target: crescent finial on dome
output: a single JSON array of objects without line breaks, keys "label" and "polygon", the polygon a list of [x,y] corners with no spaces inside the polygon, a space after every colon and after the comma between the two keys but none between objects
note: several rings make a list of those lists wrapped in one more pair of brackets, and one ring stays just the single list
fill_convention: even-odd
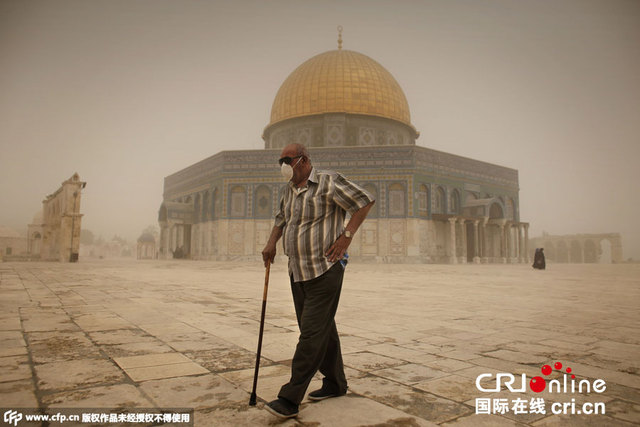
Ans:
[{"label": "crescent finial on dome", "polygon": [[337,28],[338,30],[338,49],[341,50],[342,48],[342,35],[343,27],[340,25],[339,24]]}]

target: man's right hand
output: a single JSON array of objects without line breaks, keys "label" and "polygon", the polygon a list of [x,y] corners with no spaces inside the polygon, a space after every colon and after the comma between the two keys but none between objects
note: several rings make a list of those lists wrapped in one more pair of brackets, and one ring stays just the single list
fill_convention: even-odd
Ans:
[{"label": "man's right hand", "polygon": [[273,264],[275,259],[276,251],[276,244],[267,243],[265,247],[262,252],[262,255],[265,267],[266,267],[268,261]]}]

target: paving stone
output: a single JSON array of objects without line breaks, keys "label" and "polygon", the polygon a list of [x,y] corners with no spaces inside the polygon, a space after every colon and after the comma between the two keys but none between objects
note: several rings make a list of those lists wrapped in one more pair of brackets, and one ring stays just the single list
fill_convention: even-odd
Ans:
[{"label": "paving stone", "polygon": [[[16,317],[7,317],[0,319],[0,330],[3,331],[17,330],[21,330],[21,325],[19,315],[14,316]],[[3,293],[0,289],[0,293],[4,296],[4,291]]]},{"label": "paving stone", "polygon": [[11,408],[38,408],[38,403],[35,394],[34,386],[30,378],[29,380],[24,380],[4,382],[0,382],[0,396],[2,396],[2,407]]},{"label": "paving stone", "polygon": [[461,417],[453,421],[442,424],[444,426],[467,427],[465,426],[476,427],[494,427],[492,426],[501,427],[511,427],[524,426],[525,424],[508,419],[498,415],[474,414],[473,415]]},{"label": "paving stone", "polygon": [[281,420],[265,410],[263,403],[259,403],[254,407],[239,404],[235,406],[219,408],[207,408],[201,409],[195,412],[194,423],[194,427],[212,427],[210,426],[223,427],[256,426],[300,427],[304,426],[295,419]]},{"label": "paving stone", "polygon": [[465,405],[424,392],[384,379],[372,376],[368,376],[350,381],[350,390],[359,395],[370,398],[376,401],[395,408],[412,415],[417,416],[436,423],[440,423],[451,420],[471,412],[469,408]]},{"label": "paving stone", "polygon": [[133,325],[120,317],[109,313],[110,314],[87,314],[79,315],[74,318],[75,323],[81,328],[86,331],[101,331],[117,329],[131,328]]},{"label": "paving stone", "polygon": [[[290,375],[291,369],[288,365],[276,364],[270,366],[260,367],[259,372],[259,380],[268,377],[277,377]],[[235,384],[240,384],[246,381],[253,379],[255,371],[252,367],[252,369],[246,369],[221,373],[219,375],[222,377]]]},{"label": "paving stone", "polygon": [[124,370],[133,381],[139,382],[154,379],[170,378],[204,374],[209,372],[207,369],[193,362],[187,362],[185,363],[178,363],[167,365],[130,368]]},{"label": "paving stone", "polygon": [[4,357],[13,356],[25,356],[28,354],[26,345],[24,346],[16,346],[0,347],[0,358]]},{"label": "paving stone", "polygon": [[32,317],[25,318],[23,322],[25,332],[50,331],[80,331],[79,327],[74,323],[71,320],[67,315],[57,315],[41,314],[43,315],[33,314]]},{"label": "paving stone", "polygon": [[498,350],[485,353],[484,352],[484,356],[493,357],[493,358],[505,360],[523,364],[539,364],[541,366],[549,361],[549,358],[546,356],[538,356],[531,354],[517,351],[503,350]]},{"label": "paving stone", "polygon": [[402,365],[374,371],[370,371],[371,374],[402,383],[402,384],[411,385],[430,379],[448,375],[445,371],[438,370],[421,365],[413,364],[406,364]]},{"label": "paving stone", "polygon": [[616,384],[611,383],[607,384],[607,388],[605,394],[613,399],[617,399],[640,405],[640,391],[639,389],[623,386]]},{"label": "paving stone", "polygon": [[406,364],[407,362],[365,351],[363,352],[347,354],[343,355],[343,361],[345,366],[348,366],[362,371],[369,372],[390,367]]},{"label": "paving stone", "polygon": [[11,330],[9,331],[5,330],[0,332],[0,345],[5,346],[9,346],[14,345],[18,346],[25,345],[22,332],[21,330]]},{"label": "paving stone", "polygon": [[33,361],[38,364],[81,359],[98,359],[102,357],[98,348],[85,336],[84,332],[73,332],[60,331],[56,332],[34,332],[28,333],[29,347],[31,351]]},{"label": "paving stone", "polygon": [[190,352],[205,351],[214,348],[224,347],[228,345],[233,345],[229,342],[226,342],[217,337],[210,334],[199,331],[195,333],[181,333],[169,335],[162,335],[159,339],[176,350],[182,352]]},{"label": "paving stone", "polygon": [[66,390],[73,389],[77,387],[100,384],[111,384],[123,381],[124,376],[121,370],[116,367],[113,363],[107,360],[85,359],[81,360],[77,360],[57,362],[35,365],[36,373],[39,379],[38,384],[39,388],[45,390]]},{"label": "paving stone", "polygon": [[170,353],[175,352],[175,349],[159,341],[154,340],[150,341],[136,343],[131,343],[116,345],[106,345],[100,346],[100,349],[110,357],[114,359],[122,357],[136,356],[149,354],[166,353]]},{"label": "paving stone", "polygon": [[474,366],[474,365],[457,360],[453,358],[444,357],[436,356],[434,359],[425,361],[423,364],[429,367],[447,372],[453,372],[464,369]]},{"label": "paving stone", "polygon": [[242,390],[221,377],[213,374],[206,375],[146,381],[141,384],[140,388],[156,402],[161,407],[207,408],[218,407],[223,408],[240,404],[248,404],[250,394]]},{"label": "paving stone", "polygon": [[618,419],[631,422],[637,425],[640,425],[640,404],[635,404],[619,400],[615,400],[611,402],[607,402],[606,407],[607,415],[612,417]]},{"label": "paving stone", "polygon": [[174,364],[187,363],[192,361],[188,358],[180,353],[163,353],[159,354],[149,354],[145,355],[115,358],[114,360],[121,368],[126,369],[145,367],[160,366]]},{"label": "paving stone", "polygon": [[456,375],[450,375],[423,381],[413,384],[414,387],[442,397],[462,403],[472,398],[478,397],[479,393],[476,388],[474,379],[467,378]]},{"label": "paving stone", "polygon": [[147,323],[139,325],[138,326],[149,334],[153,336],[167,339],[177,335],[186,334],[195,334],[203,332],[182,322],[173,322],[161,323]]},{"label": "paving stone", "polygon": [[[218,373],[228,371],[233,371],[251,368],[255,366],[256,358],[256,354],[239,347],[230,345],[227,347],[218,347],[207,351],[191,352],[185,353],[185,355],[210,371]],[[260,366],[261,369],[274,363],[270,360],[261,357]]]},{"label": "paving stone", "polygon": [[329,399],[304,405],[301,410],[297,420],[306,425],[351,426],[370,426],[379,425],[404,427],[437,426],[434,423],[368,399],[353,395],[347,395],[342,397]]},{"label": "paving stone", "polygon": [[43,403],[51,408],[98,408],[121,409],[144,408],[153,408],[157,406],[142,394],[135,386],[127,384],[118,384],[107,386],[99,386],[61,392],[51,394],[43,396]]},{"label": "paving stone", "polygon": [[26,355],[16,356],[0,357],[0,382],[15,381],[25,379],[30,379],[32,376],[28,358]]},{"label": "paving stone", "polygon": [[459,360],[464,361],[468,361],[472,359],[476,359],[482,355],[466,351],[456,350],[452,350],[454,351],[449,351],[440,353],[440,356],[447,358]]},{"label": "paving stone", "polygon": [[387,343],[381,343],[383,344],[366,345],[365,348],[370,352],[382,355],[412,363],[421,364],[437,359],[437,356],[428,353],[403,346]]},{"label": "paving stone", "polygon": [[137,328],[135,329],[121,329],[102,331],[94,331],[89,333],[89,335],[94,342],[99,345],[114,345],[135,343],[146,342],[156,342],[157,340],[142,330]]}]

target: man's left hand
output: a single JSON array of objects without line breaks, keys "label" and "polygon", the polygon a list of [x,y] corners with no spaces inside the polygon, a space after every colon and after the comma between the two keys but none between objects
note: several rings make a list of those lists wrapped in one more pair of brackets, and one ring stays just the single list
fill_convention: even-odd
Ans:
[{"label": "man's left hand", "polygon": [[350,244],[352,239],[345,237],[344,234],[339,236],[332,246],[329,248],[325,254],[330,262],[334,262],[342,259]]}]

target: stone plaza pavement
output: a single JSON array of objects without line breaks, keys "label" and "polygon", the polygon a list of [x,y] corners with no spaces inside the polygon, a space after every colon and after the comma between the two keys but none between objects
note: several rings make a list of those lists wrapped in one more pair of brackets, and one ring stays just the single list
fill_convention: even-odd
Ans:
[{"label": "stone plaza pavement", "polygon": [[[526,265],[391,265],[349,264],[337,317],[350,391],[345,397],[303,403],[298,418],[282,422],[263,410],[264,402],[275,398],[279,387],[286,382],[298,332],[284,262],[278,261],[271,270],[257,407],[249,407],[265,270],[261,264],[181,261],[83,260],[76,264],[44,263],[0,263],[0,408],[104,408],[195,408],[195,426],[427,426],[431,425],[476,426],[623,426],[640,424],[640,265],[550,265],[546,271],[537,271]],[[478,391],[475,378],[486,372],[494,375],[482,382],[484,387],[495,387],[495,373],[515,373],[518,388],[522,375],[541,376],[541,366],[558,362],[571,369],[577,380],[604,379],[607,389],[601,393],[534,393],[527,387],[526,393]],[[578,411],[584,402],[604,402],[606,415],[556,415],[551,412],[552,403],[573,401]],[[508,404],[505,414],[476,414],[477,398]],[[545,413],[517,405],[515,398],[530,404],[532,398],[544,398]],[[547,378],[564,378],[558,369]],[[311,391],[320,385],[319,376],[310,385]]]}]

